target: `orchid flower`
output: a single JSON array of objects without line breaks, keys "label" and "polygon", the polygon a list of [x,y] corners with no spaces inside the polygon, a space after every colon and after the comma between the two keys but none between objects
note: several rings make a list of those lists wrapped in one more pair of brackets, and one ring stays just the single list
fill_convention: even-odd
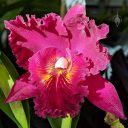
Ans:
[{"label": "orchid flower", "polygon": [[37,115],[43,118],[50,117],[56,118],[57,117],[66,117],[68,114],[72,117],[76,116],[80,111],[81,106],[83,102],[87,99],[93,104],[103,110],[112,113],[121,118],[125,119],[125,117],[121,103],[117,93],[114,87],[110,82],[105,79],[100,75],[100,71],[105,70],[110,60],[110,56],[107,49],[100,44],[99,40],[106,38],[109,31],[108,25],[104,24],[97,26],[94,20],[90,19],[86,16],[85,7],[79,4],[76,4],[68,11],[63,20],[62,20],[60,16],[54,13],[47,14],[44,18],[36,18],[33,14],[32,16],[26,15],[27,19],[28,20],[24,20],[22,16],[17,16],[15,20],[5,21],[5,27],[10,30],[9,43],[13,53],[17,60],[17,64],[25,69],[26,73],[21,76],[15,83],[8,96],[6,100],[7,103],[26,99],[33,97],[34,104],[35,104],[34,108]]}]

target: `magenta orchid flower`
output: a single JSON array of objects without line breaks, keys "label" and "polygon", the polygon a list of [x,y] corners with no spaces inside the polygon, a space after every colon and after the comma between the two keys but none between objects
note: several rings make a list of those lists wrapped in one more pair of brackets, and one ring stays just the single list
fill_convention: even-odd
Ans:
[{"label": "magenta orchid flower", "polygon": [[5,21],[5,27],[11,31],[9,36],[9,40],[13,53],[17,59],[17,64],[28,71],[20,77],[15,83],[9,95],[6,100],[6,102],[10,102],[27,99],[33,97],[35,106],[34,107],[37,115],[44,118],[48,116],[49,117],[64,117],[68,114],[74,117],[79,113],[80,109],[85,97],[92,103],[101,109],[105,111],[110,112],[121,118],[125,118],[120,100],[114,86],[100,75],[100,71],[106,69],[108,62],[109,64],[110,58],[107,49],[100,44],[99,40],[105,38],[109,31],[108,25],[104,24],[97,26],[94,20],[89,20],[85,13],[85,7],[81,5],[77,4],[69,10],[63,20],[57,14],[51,13],[42,18],[36,18],[35,16],[31,16],[27,15],[27,22],[21,16],[17,16],[15,20]]}]

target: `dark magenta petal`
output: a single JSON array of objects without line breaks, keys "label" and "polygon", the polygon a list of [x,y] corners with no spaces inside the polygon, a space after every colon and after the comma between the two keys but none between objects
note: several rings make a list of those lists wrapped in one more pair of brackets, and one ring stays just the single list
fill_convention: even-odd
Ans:
[{"label": "dark magenta petal", "polygon": [[27,72],[26,74],[22,75],[15,83],[12,88],[11,91],[5,101],[7,103],[11,102],[18,101],[30,98],[35,96],[36,94],[36,86],[32,85],[33,84],[28,83],[28,78],[29,76]]},{"label": "dark magenta petal", "polygon": [[52,117],[65,117],[68,113],[72,116],[74,116],[78,114],[80,110],[80,103],[84,102],[84,97],[88,96],[88,91],[87,86],[82,86],[84,85],[80,83],[83,81],[85,74],[84,69],[81,67],[84,67],[84,61],[81,60],[81,57],[73,57],[72,64],[70,71],[66,71],[66,68],[63,73],[59,75],[57,70],[59,70],[60,69],[55,69],[55,64],[59,58],[64,57],[66,57],[66,55],[62,53],[61,52],[60,50],[53,48],[49,48],[44,51],[40,51],[38,52],[33,56],[29,59],[29,72],[31,73],[31,77],[30,78],[34,83],[38,83],[38,96],[36,96],[34,100],[36,113],[40,116],[43,117],[49,116]]},{"label": "dark magenta petal", "polygon": [[65,16],[64,19],[65,24],[67,21],[68,23],[68,20],[75,16],[79,14],[86,14],[85,7],[85,6],[80,4],[76,4],[76,5],[69,9],[69,10]]},{"label": "dark magenta petal", "polygon": [[61,18],[56,14],[52,14],[49,14],[43,18],[39,19],[36,19],[35,16],[31,16],[30,18],[27,14],[27,19],[28,19],[25,23],[24,19],[20,16],[17,16],[15,20],[5,21],[5,27],[11,31],[9,38],[10,45],[15,56],[16,56],[18,64],[26,69],[27,69],[28,59],[30,57],[36,52],[40,50],[40,49],[44,49],[48,47],[56,47],[62,50],[62,49],[64,50],[69,47],[69,44],[68,33],[62,22]]},{"label": "dark magenta petal", "polygon": [[125,119],[125,114],[124,116],[122,105],[117,93],[113,85],[109,82],[103,78],[99,75],[94,75],[96,76],[92,76],[88,77],[85,83],[86,83],[87,86],[88,84],[89,93],[88,97],[87,97],[91,103],[92,103],[101,109],[107,112],[109,112],[116,115],[116,116],[121,118],[124,119]]},{"label": "dark magenta petal", "polygon": [[72,56],[72,64],[71,73],[72,71],[71,75],[73,76],[69,76],[73,79],[71,79],[72,81],[71,80],[72,84],[76,84],[81,80],[85,80],[85,76],[86,78],[89,74],[88,66],[88,62],[85,61],[82,55],[74,55],[76,56]]},{"label": "dark magenta petal", "polygon": [[63,35],[64,36],[68,36],[68,32],[67,32],[66,28],[63,23],[61,17],[54,13],[50,13],[48,14],[44,17],[42,19],[44,29],[52,33],[54,33],[61,36]]},{"label": "dark magenta petal", "polygon": [[81,107],[80,104],[80,103],[84,102],[84,96],[86,96],[88,92],[87,90],[87,86],[78,86],[72,85],[68,83],[67,82],[63,77],[59,77],[59,79],[56,77],[52,77],[47,85],[42,85],[38,86],[39,91],[38,92],[38,97],[37,95],[34,99],[36,114],[41,117],[45,118],[48,117],[46,116],[55,118],[58,117],[64,117],[68,115],[66,114],[70,114],[73,117],[77,115],[78,115],[79,112]]}]

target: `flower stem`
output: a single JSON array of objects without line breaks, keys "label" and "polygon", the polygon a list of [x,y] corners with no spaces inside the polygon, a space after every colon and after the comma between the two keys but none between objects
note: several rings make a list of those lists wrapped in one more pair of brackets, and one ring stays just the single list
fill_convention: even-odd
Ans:
[{"label": "flower stem", "polygon": [[61,2],[60,13],[61,17],[64,17],[65,13],[65,0],[61,0]]},{"label": "flower stem", "polygon": [[72,119],[69,114],[68,117],[62,119],[62,121],[61,128],[71,128],[72,120]]},{"label": "flower stem", "polygon": [[124,128],[123,124],[122,124],[118,118],[114,115],[110,113],[107,113],[104,119],[106,124],[110,125],[111,127],[112,128]]}]

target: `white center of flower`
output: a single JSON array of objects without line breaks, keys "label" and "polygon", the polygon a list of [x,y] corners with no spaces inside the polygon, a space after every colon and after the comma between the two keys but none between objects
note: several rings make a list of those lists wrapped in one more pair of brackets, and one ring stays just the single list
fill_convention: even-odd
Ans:
[{"label": "white center of flower", "polygon": [[55,68],[60,68],[64,69],[68,68],[68,60],[66,58],[62,57],[60,58],[59,58],[55,64]]}]

